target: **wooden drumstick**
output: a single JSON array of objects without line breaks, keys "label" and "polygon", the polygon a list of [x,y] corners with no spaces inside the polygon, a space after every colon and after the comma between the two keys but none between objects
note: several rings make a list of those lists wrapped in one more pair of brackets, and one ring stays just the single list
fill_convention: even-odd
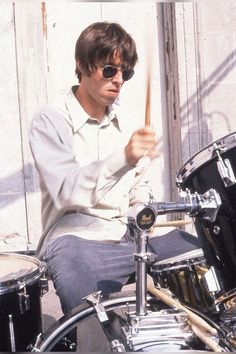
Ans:
[{"label": "wooden drumstick", "polygon": [[222,352],[223,350],[213,339],[209,337],[209,334],[204,331],[199,327],[190,322],[190,325],[193,331],[196,335],[199,338],[210,348],[215,352]]},{"label": "wooden drumstick", "polygon": [[151,95],[151,87],[150,89],[151,83],[151,78],[152,58],[152,51],[150,37],[151,39],[151,34],[149,30],[148,29],[151,27],[147,26],[147,31],[146,36],[147,36],[146,41],[146,64],[147,72],[146,91],[146,98],[145,117],[145,126],[147,126],[149,127],[151,123],[150,107]]},{"label": "wooden drumstick", "polygon": [[151,119],[150,116],[150,67],[148,73],[147,77],[147,81],[146,94],[146,99],[145,116],[145,126],[150,126]]},{"label": "wooden drumstick", "polygon": [[190,220],[174,220],[172,221],[160,222],[156,222],[154,225],[154,227],[165,227],[174,226],[172,227],[178,226],[176,227],[180,226],[187,225],[193,222]]},{"label": "wooden drumstick", "polygon": [[217,330],[211,326],[204,320],[191,311],[181,304],[176,300],[166,293],[164,289],[157,289],[154,284],[152,279],[149,275],[147,278],[147,290],[155,296],[159,298],[168,305],[173,308],[176,308],[185,312],[187,315],[190,322],[195,325],[210,333],[211,335],[215,335],[217,334]]},{"label": "wooden drumstick", "polygon": [[211,326],[204,320],[181,304],[166,293],[165,294],[164,289],[160,290],[156,288],[152,285],[153,283],[151,277],[148,277],[147,288],[148,291],[160,299],[165,303],[171,307],[183,311],[187,314],[190,325],[193,331],[196,335],[199,338],[210,348],[215,352],[221,352],[224,350],[209,336],[213,335],[213,336],[217,334],[217,330]]}]

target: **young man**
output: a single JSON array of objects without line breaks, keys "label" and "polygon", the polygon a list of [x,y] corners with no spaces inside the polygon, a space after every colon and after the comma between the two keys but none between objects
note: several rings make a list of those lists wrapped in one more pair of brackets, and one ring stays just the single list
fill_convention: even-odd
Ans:
[{"label": "young man", "polygon": [[[147,175],[148,169],[154,158],[158,156],[155,132],[149,127],[141,127],[127,137],[125,125],[116,103],[123,84],[133,76],[137,58],[136,47],[132,38],[119,24],[100,22],[91,25],[83,31],[77,41],[75,50],[76,70],[80,85],[72,87],[67,96],[57,104],[49,104],[35,115],[29,135],[32,151],[39,174],[42,193],[42,219],[44,230],[38,249],[38,256],[46,260],[49,273],[54,283],[64,313],[68,313],[71,309],[83,302],[82,298],[100,289],[105,294],[120,290],[134,271],[134,242],[132,230],[127,221],[129,208],[139,202],[148,202],[150,193]],[[163,237],[152,237],[149,242],[150,248],[162,259],[186,252],[198,247],[197,238],[177,229]]]}]

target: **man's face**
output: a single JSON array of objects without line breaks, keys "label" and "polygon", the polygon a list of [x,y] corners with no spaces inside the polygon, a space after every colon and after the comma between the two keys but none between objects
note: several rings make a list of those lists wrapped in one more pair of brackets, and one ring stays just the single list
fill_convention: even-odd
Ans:
[{"label": "man's face", "polygon": [[[119,57],[115,56],[112,62],[107,62],[97,66],[94,70],[89,76],[85,75],[82,75],[80,86],[87,92],[88,98],[96,104],[103,106],[108,106],[112,104],[117,98],[123,85],[124,81],[122,77],[122,72],[120,69],[121,64]],[[103,67],[106,65],[111,65],[116,67],[119,69],[113,77],[109,78],[104,78],[103,73]]]}]

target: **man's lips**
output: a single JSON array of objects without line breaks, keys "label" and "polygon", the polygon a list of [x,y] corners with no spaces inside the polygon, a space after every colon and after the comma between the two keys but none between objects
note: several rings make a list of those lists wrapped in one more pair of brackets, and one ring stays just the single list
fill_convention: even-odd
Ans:
[{"label": "man's lips", "polygon": [[118,96],[119,92],[119,90],[115,89],[110,89],[106,91],[109,93],[108,94],[116,96]]},{"label": "man's lips", "polygon": [[119,93],[119,89],[112,88],[114,89],[108,89],[108,91],[112,92]]}]

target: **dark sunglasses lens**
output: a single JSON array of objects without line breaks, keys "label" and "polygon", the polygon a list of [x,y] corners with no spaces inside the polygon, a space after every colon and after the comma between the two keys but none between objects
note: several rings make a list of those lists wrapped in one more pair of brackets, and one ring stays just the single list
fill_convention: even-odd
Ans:
[{"label": "dark sunglasses lens", "polygon": [[127,81],[131,79],[134,74],[134,70],[130,69],[132,70],[124,70],[122,76],[124,81]]},{"label": "dark sunglasses lens", "polygon": [[107,65],[107,67],[106,65],[103,69],[103,77],[106,78],[111,78],[116,75],[117,71],[117,68],[112,66]]}]

